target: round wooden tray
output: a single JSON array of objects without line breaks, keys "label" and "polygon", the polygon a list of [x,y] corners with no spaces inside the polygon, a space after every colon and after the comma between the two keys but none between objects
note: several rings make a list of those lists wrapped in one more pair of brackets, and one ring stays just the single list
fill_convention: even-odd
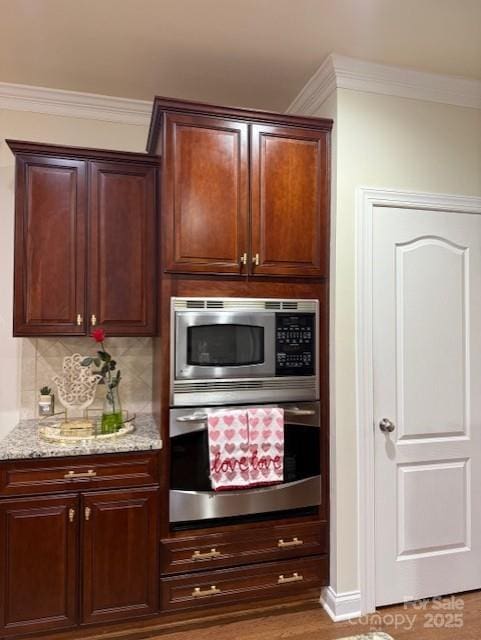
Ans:
[{"label": "round wooden tray", "polygon": [[131,434],[135,431],[135,426],[131,421],[123,425],[117,432],[102,434],[103,433],[82,434],[70,434],[62,433],[62,423],[50,424],[39,427],[39,435],[41,439],[52,443],[65,444],[69,444],[77,442],[83,442],[97,440],[105,440],[121,438]]}]

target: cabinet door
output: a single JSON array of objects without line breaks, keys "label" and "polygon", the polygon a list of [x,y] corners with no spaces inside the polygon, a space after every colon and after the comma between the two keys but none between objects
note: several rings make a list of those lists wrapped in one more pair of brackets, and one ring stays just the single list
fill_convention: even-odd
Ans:
[{"label": "cabinet door", "polygon": [[56,334],[61,335],[85,334],[85,294],[86,190],[86,162],[37,156],[17,156],[16,198],[14,335],[19,336]]},{"label": "cabinet door", "polygon": [[251,159],[252,273],[262,275],[316,277],[327,275],[329,212],[328,165],[328,132],[282,126],[252,125],[251,130]]},{"label": "cabinet door", "polygon": [[165,240],[165,263],[167,270],[182,272],[223,273],[238,274],[242,272],[241,257],[247,252],[248,192],[247,146],[248,140],[246,124],[218,118],[167,114],[165,118],[165,149],[163,167],[163,201]]},{"label": "cabinet door", "polygon": [[89,227],[89,273],[87,286],[89,303],[88,322],[90,326],[99,324],[111,335],[153,335],[155,331],[155,298],[156,268],[155,253],[156,241],[155,200],[157,171],[155,167],[115,162],[90,162]]},{"label": "cabinet door", "polygon": [[2,555],[0,577],[0,636],[12,634],[26,634],[30,632],[75,626],[77,618],[77,592],[78,570],[77,554],[78,544],[78,500],[75,495],[57,497],[5,500],[0,503],[0,551]]},{"label": "cabinet door", "polygon": [[121,619],[148,614],[158,610],[159,569],[158,548],[158,489],[100,492],[83,495],[83,549],[82,553],[83,573],[83,623]]}]

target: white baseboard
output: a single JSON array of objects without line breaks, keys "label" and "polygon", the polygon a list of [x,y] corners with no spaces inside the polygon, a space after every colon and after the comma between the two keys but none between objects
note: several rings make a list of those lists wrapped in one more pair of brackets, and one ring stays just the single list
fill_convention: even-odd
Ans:
[{"label": "white baseboard", "polygon": [[361,615],[361,596],[360,591],[354,591],[342,593],[336,593],[330,586],[323,589],[320,599],[320,602],[324,609],[334,622],[338,622],[362,616]]}]

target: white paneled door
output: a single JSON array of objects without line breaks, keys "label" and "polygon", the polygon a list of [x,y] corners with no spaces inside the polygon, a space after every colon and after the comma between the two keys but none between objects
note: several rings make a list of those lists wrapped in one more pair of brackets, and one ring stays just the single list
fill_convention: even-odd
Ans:
[{"label": "white paneled door", "polygon": [[377,207],[373,214],[373,360],[374,369],[376,604],[381,605],[481,588],[481,215]]}]

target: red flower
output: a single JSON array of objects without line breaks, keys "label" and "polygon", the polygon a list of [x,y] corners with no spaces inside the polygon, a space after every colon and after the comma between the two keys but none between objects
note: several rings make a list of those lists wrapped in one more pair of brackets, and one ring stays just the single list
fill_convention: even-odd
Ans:
[{"label": "red flower", "polygon": [[101,328],[97,328],[92,331],[91,336],[97,343],[102,343],[105,339],[106,333],[105,335],[105,330]]}]

